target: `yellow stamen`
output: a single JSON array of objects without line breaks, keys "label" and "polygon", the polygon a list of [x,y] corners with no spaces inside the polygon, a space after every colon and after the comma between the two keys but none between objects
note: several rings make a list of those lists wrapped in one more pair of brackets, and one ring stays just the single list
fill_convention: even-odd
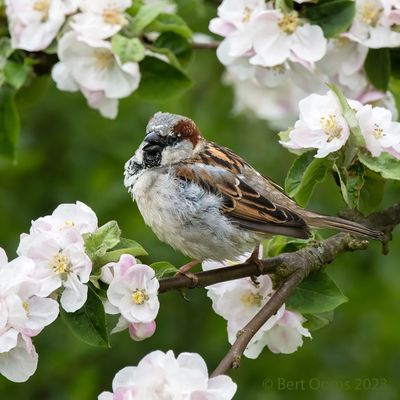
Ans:
[{"label": "yellow stamen", "polygon": [[365,1],[362,11],[362,18],[364,22],[371,26],[375,26],[379,18],[381,11],[376,4],[374,5],[367,1],[366,3]]},{"label": "yellow stamen", "polygon": [[59,253],[58,253],[53,256],[53,260],[51,264],[52,269],[58,274],[62,274],[69,273],[70,271],[70,265],[71,267],[70,259],[66,256]]},{"label": "yellow stamen", "polygon": [[260,294],[256,293],[257,294],[250,292],[242,295],[241,298],[240,298],[243,304],[248,307],[255,305],[259,307],[261,306],[261,303],[263,298]]},{"label": "yellow stamen", "polygon": [[336,118],[336,114],[332,114],[327,117],[321,117],[320,121],[321,125],[322,128],[327,135],[328,137],[328,142],[330,142],[334,139],[339,137],[340,139],[343,128],[342,127],[338,125]]},{"label": "yellow stamen", "polygon": [[299,23],[299,19],[296,12],[293,12],[286,14],[278,21],[278,25],[280,29],[284,32],[288,34],[293,34],[297,27]]},{"label": "yellow stamen", "polygon": [[97,65],[99,69],[104,70],[108,68],[113,61],[113,56],[111,52],[112,51],[98,49],[95,53],[95,56],[97,60]]},{"label": "yellow stamen", "polygon": [[74,227],[75,225],[76,224],[72,221],[68,220],[67,219],[64,223],[65,226],[68,227]]},{"label": "yellow stamen", "polygon": [[33,5],[33,9],[43,14],[42,19],[44,21],[48,19],[48,15],[50,6],[50,0],[37,0]]},{"label": "yellow stamen", "polygon": [[25,301],[22,303],[22,305],[27,314],[29,313],[29,303]]},{"label": "yellow stamen", "polygon": [[380,125],[374,124],[373,136],[377,139],[381,138],[383,135],[383,129],[378,126]]},{"label": "yellow stamen", "polygon": [[137,289],[132,293],[131,298],[134,304],[141,305],[145,303],[149,298],[149,297],[144,289]]},{"label": "yellow stamen", "polygon": [[103,18],[103,20],[107,23],[111,25],[124,25],[127,23],[126,19],[123,14],[118,11],[119,10],[111,9],[105,9],[102,14]]},{"label": "yellow stamen", "polygon": [[250,19],[252,14],[252,9],[250,7],[246,6],[244,9],[242,20],[243,23],[245,23],[249,22]]}]

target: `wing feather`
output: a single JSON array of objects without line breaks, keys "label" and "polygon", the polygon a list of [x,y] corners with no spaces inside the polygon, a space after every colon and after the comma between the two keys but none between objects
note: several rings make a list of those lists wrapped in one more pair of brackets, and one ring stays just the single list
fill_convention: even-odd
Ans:
[{"label": "wing feather", "polygon": [[278,234],[303,238],[309,237],[308,227],[305,221],[296,213],[284,207],[278,205],[246,183],[241,173],[243,167],[247,164],[239,157],[227,149],[211,143],[197,158],[176,165],[176,176],[182,180],[195,182],[203,186],[206,190],[221,196],[223,200],[222,212],[244,229],[265,233]]}]

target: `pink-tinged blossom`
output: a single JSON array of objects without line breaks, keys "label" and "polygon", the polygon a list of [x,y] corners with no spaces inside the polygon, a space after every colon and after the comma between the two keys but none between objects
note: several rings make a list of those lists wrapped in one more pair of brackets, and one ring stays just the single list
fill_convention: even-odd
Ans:
[{"label": "pink-tinged blossom", "polygon": [[93,210],[82,202],[78,201],[74,204],[61,204],[55,209],[51,215],[39,218],[33,222],[29,233],[44,233],[46,232],[53,236],[59,236],[64,234],[69,230],[73,230],[81,234],[94,232],[98,226],[98,222],[97,217]]},{"label": "pink-tinged blossom", "polygon": [[366,147],[370,152],[372,156],[377,157],[383,152],[387,152],[400,159],[400,123],[392,120],[392,113],[387,109],[380,107],[373,107],[370,105],[365,105],[357,111],[356,115],[361,131],[366,143]]},{"label": "pink-tinged blossom", "polygon": [[[207,295],[211,298],[214,311],[227,320],[228,339],[232,345],[236,339],[238,332],[252,319],[269,300],[274,292],[271,279],[266,274],[257,278],[257,283],[249,278],[244,278],[233,281],[220,283],[207,287]],[[301,325],[306,321],[299,313],[286,310],[284,304],[260,329],[252,339],[245,350],[244,355],[250,358],[257,358],[266,345],[273,352],[289,354],[297,350],[303,343],[303,337],[311,337],[309,331]],[[203,270],[219,268],[225,266],[229,269],[229,263],[203,262]]]},{"label": "pink-tinged blossom", "polygon": [[326,157],[327,155],[340,149],[346,142],[350,133],[349,127],[343,115],[337,98],[333,92],[329,91],[326,95],[321,95],[313,94],[301,100],[299,103],[300,119],[295,123],[294,129],[289,134],[289,141],[279,141],[285,147],[296,150],[303,149],[317,149],[317,153],[315,157],[320,158]]},{"label": "pink-tinged blossom", "polygon": [[127,329],[132,340],[137,341],[141,341],[150,337],[155,333],[156,327],[156,322],[154,321],[147,323],[131,323],[127,320],[121,315],[116,326],[112,329],[111,333],[117,333]]},{"label": "pink-tinged blossom", "polygon": [[10,350],[4,353],[0,351],[0,373],[8,379],[14,382],[24,382],[28,380],[30,376],[32,376],[36,370],[38,362],[38,355],[29,336],[19,333],[17,336],[16,345]]},{"label": "pink-tinged blossom", "polygon": [[136,264],[135,258],[129,255],[122,255],[118,263],[113,265],[114,275],[109,285],[107,292],[107,296],[109,304],[105,310],[110,313],[119,313],[130,323],[152,323],[156,318],[159,308],[158,292],[159,284],[153,269],[146,265],[142,264]]},{"label": "pink-tinged blossom", "polygon": [[150,400],[181,399],[228,400],[232,399],[236,391],[237,387],[230,377],[223,375],[209,378],[206,364],[200,355],[193,353],[181,353],[176,359],[172,350],[165,353],[161,351],[153,351],[142,359],[136,367],[127,367],[119,371],[114,378],[112,386],[113,392],[104,392],[99,395],[98,400],[118,400],[122,399],[139,400],[146,399]]},{"label": "pink-tinged blossom", "polygon": [[80,8],[81,12],[77,14],[72,18],[71,27],[78,33],[79,37],[91,42],[95,42],[101,40],[109,38],[118,32],[128,21],[124,12],[127,8],[131,6],[132,0],[80,0]]},{"label": "pink-tinged blossom", "polygon": [[29,51],[38,51],[47,48],[55,38],[63,24],[67,15],[75,11],[76,7],[75,1],[71,0],[67,1],[63,0],[6,0],[6,12],[10,31],[12,47]]},{"label": "pink-tinged blossom", "polygon": [[21,236],[21,240],[17,252],[19,255],[23,255],[32,259],[35,265],[33,276],[40,284],[38,295],[43,296],[47,296],[59,288],[63,288],[60,300],[61,306],[68,312],[73,312],[81,308],[87,299],[88,283],[92,267],[91,261],[85,252],[84,242],[82,236],[78,233],[73,231],[58,237],[49,236],[48,234],[36,233]]},{"label": "pink-tinged blossom", "polygon": [[8,379],[17,382],[24,382],[33,374],[36,369],[38,357],[32,343],[31,338],[41,332],[44,327],[50,324],[57,318],[59,309],[58,303],[54,300],[36,296],[41,285],[32,277],[35,267],[33,261],[25,257],[19,257],[8,263],[4,250],[0,248],[0,373]]},{"label": "pink-tinged blossom", "polygon": [[278,10],[268,10],[258,15],[254,22],[254,49],[255,55],[250,58],[250,63],[263,66],[270,67],[284,63],[292,55],[303,61],[310,62],[314,62],[319,60],[326,54],[327,41],[320,26],[302,22],[295,11],[285,14]]},{"label": "pink-tinged blossom", "polygon": [[356,14],[349,32],[343,34],[350,39],[370,48],[375,48],[396,47],[400,46],[400,33],[396,30],[400,22],[400,11],[398,2],[389,2],[385,0],[356,0]]}]

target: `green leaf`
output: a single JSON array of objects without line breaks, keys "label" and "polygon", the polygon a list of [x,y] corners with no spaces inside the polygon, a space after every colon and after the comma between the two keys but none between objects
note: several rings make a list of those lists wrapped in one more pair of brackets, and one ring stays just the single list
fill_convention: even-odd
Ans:
[{"label": "green leaf", "polygon": [[178,270],[175,266],[170,263],[166,261],[159,261],[161,262],[156,262],[150,265],[150,267],[154,269],[155,271],[156,278],[159,279],[163,278],[167,276],[175,275]]},{"label": "green leaf", "polygon": [[174,54],[175,58],[179,60],[179,69],[180,67],[180,63],[186,64],[190,59],[192,53],[192,49],[190,44],[187,39],[183,38],[183,37],[171,32],[167,32],[160,35],[154,42],[152,47],[153,51],[160,51],[154,48],[166,49],[170,50]]},{"label": "green leaf", "polygon": [[88,297],[86,302],[82,308],[73,313],[69,313],[61,309],[60,313],[62,318],[65,323],[76,336],[84,342],[93,346],[106,347],[110,347],[109,338],[107,329],[105,313],[102,301],[93,290],[90,286],[88,289]]},{"label": "green leaf", "polygon": [[334,314],[332,310],[328,312],[316,314],[303,314],[307,321],[303,324],[303,326],[311,331],[314,331],[320,329],[324,327],[333,321],[333,318]]},{"label": "green leaf", "polygon": [[325,158],[315,158],[312,150],[299,156],[294,162],[288,172],[285,182],[285,190],[290,197],[294,197],[299,204],[304,207],[307,205],[309,200],[316,185],[324,180],[328,171],[332,166],[332,160]]},{"label": "green leaf", "polygon": [[390,52],[388,48],[381,48],[379,49],[369,49],[368,54],[365,61],[364,66],[366,73],[368,79],[375,88],[384,92],[388,91],[389,82],[391,71],[391,67]]},{"label": "green leaf", "polygon": [[268,257],[273,257],[278,255],[284,252],[291,252],[296,251],[307,246],[310,240],[318,240],[319,238],[318,233],[313,233],[313,237],[309,239],[301,239],[291,238],[283,236],[277,235],[270,239],[266,241],[266,245],[264,246],[266,255]]},{"label": "green leaf", "polygon": [[391,74],[394,78],[399,79],[400,77],[400,49],[398,48],[391,48],[390,51],[390,66],[391,64],[390,70]]},{"label": "green leaf", "polygon": [[108,251],[97,259],[98,264],[102,266],[110,262],[118,262],[122,254],[128,254],[137,257],[137,256],[148,255],[145,249],[138,243],[132,240],[128,239],[122,239],[121,237],[120,243],[116,246],[111,249],[113,250]]},{"label": "green leaf", "polygon": [[85,246],[87,253],[92,260],[93,261],[96,257],[100,257],[104,255],[106,251],[111,249],[115,247],[120,241],[121,231],[116,221],[110,221],[96,230],[95,232],[84,235],[85,242]]},{"label": "green leaf", "polygon": [[139,95],[146,99],[155,100],[162,98],[165,99],[179,94],[186,89],[191,86],[191,81],[181,70],[158,59],[153,57],[146,57],[140,64],[140,68],[142,75],[140,85],[137,91]]},{"label": "green leaf", "polygon": [[142,60],[145,56],[145,49],[141,41],[137,38],[127,38],[121,35],[117,34],[112,37],[112,48],[115,54],[117,54],[120,59],[122,64],[129,62],[138,62]]},{"label": "green leaf", "polygon": [[348,29],[352,23],[355,13],[355,2],[350,0],[320,0],[317,4],[308,6],[304,10],[304,16],[312,22],[312,23],[320,25],[326,38],[330,38],[338,35]]},{"label": "green leaf", "polygon": [[285,303],[288,309],[294,310],[301,313],[314,314],[324,313],[333,310],[348,300],[335,283],[325,272],[316,272],[309,275],[295,290],[289,297]]},{"label": "green leaf", "polygon": [[22,87],[26,80],[30,71],[30,67],[24,64],[20,64],[13,61],[8,60],[4,67],[4,73],[5,81],[16,89],[20,89]]},{"label": "green leaf", "polygon": [[8,157],[14,160],[20,132],[20,125],[18,112],[15,103],[15,91],[6,87],[2,87],[0,90],[0,154]]},{"label": "green leaf", "polygon": [[10,38],[6,37],[0,37],[0,70],[3,69],[4,65],[5,65],[6,61],[13,52],[13,50],[11,46],[11,42]]},{"label": "green leaf", "polygon": [[140,34],[150,23],[154,21],[163,10],[166,4],[165,2],[162,2],[154,4],[150,4],[142,6],[134,17],[132,22],[130,25],[130,31],[135,35]]},{"label": "green leaf", "polygon": [[172,32],[185,38],[190,39],[192,35],[192,31],[191,30],[183,19],[179,15],[175,14],[160,13],[150,24],[146,27],[145,32],[158,32],[162,33],[167,32]]},{"label": "green leaf", "polygon": [[388,153],[384,152],[378,157],[373,157],[369,154],[363,153],[358,154],[359,160],[367,167],[371,170],[380,174],[383,178],[387,179],[400,180],[400,160],[399,160]]},{"label": "green leaf", "polygon": [[346,185],[348,197],[348,205],[352,208],[359,209],[359,205],[361,192],[364,184],[364,166],[360,163],[355,163],[347,170],[347,174]]},{"label": "green leaf", "polygon": [[363,187],[361,191],[360,200],[360,209],[363,214],[368,214],[374,211],[378,208],[381,203],[383,198],[385,181],[380,175],[374,172],[367,169],[364,176],[364,183]]}]

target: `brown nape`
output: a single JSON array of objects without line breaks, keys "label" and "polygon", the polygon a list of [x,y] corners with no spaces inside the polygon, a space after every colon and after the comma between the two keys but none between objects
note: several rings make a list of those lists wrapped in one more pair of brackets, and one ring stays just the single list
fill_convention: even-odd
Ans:
[{"label": "brown nape", "polygon": [[187,139],[191,141],[194,148],[202,138],[201,134],[193,121],[189,119],[183,119],[179,121],[174,125],[173,130],[176,134],[181,136],[182,139]]}]

